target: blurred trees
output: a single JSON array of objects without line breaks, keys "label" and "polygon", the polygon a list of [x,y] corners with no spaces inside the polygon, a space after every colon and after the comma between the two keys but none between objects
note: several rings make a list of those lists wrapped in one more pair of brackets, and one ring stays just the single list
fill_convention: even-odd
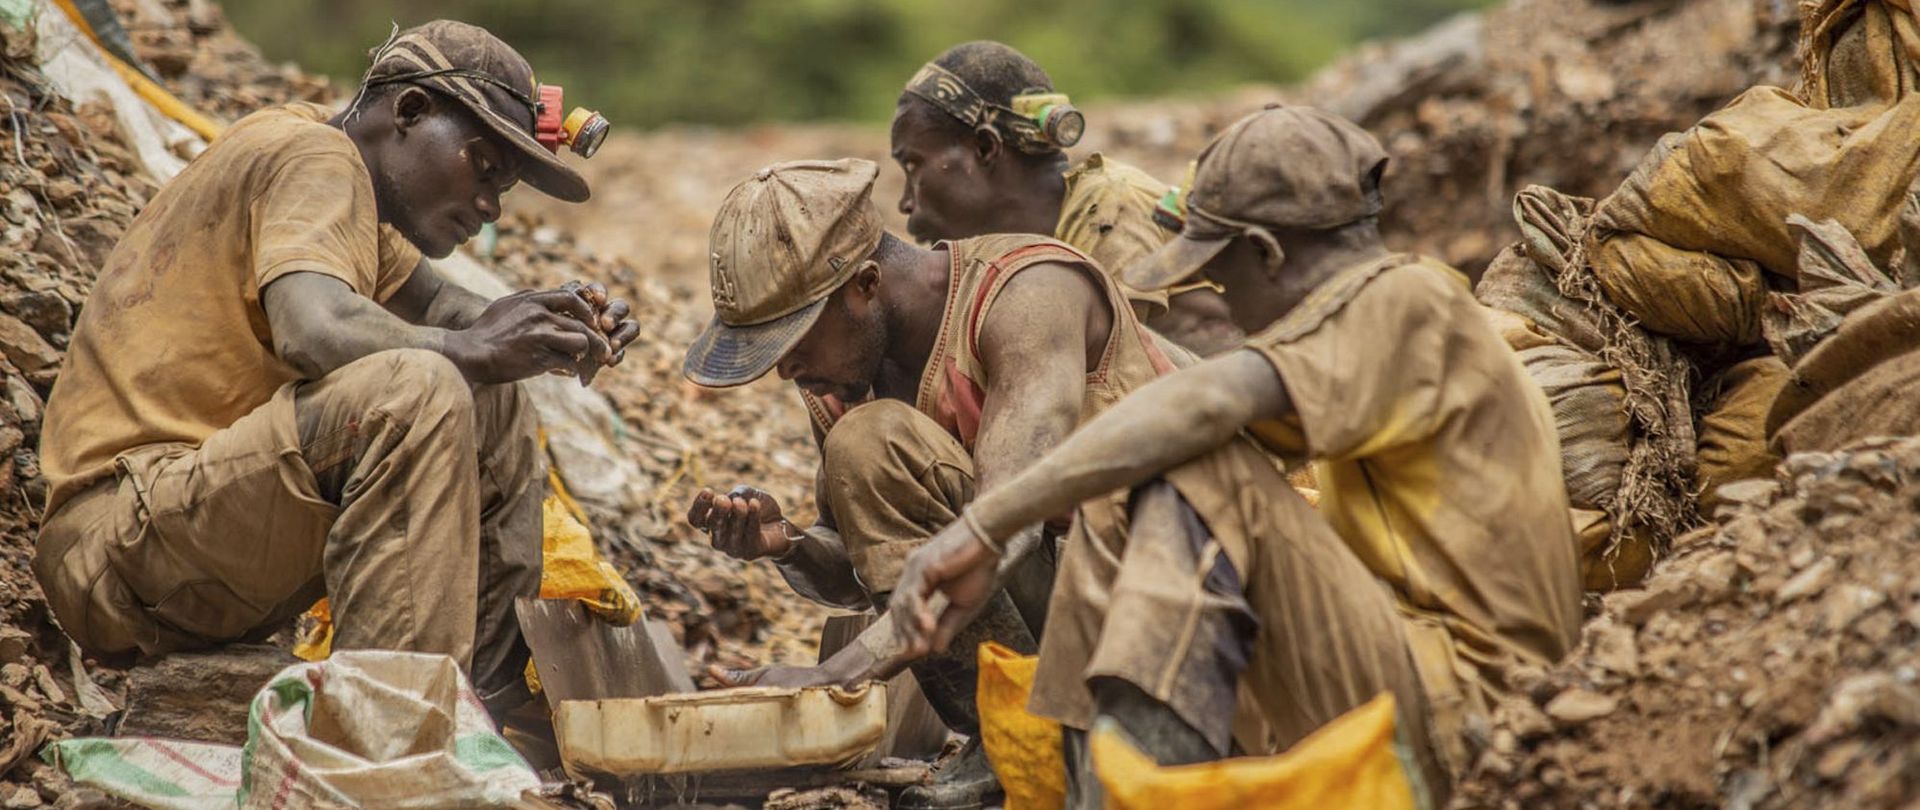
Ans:
[{"label": "blurred trees", "polygon": [[1361,39],[1412,33],[1459,11],[1486,5],[1490,0],[981,0],[938,2],[934,0],[224,0],[228,16],[272,59],[289,59],[351,85],[365,67],[366,51],[385,37],[389,19],[405,27],[440,16],[485,25],[527,55],[543,80],[568,86],[568,103],[599,107],[621,126],[652,126],[670,122],[733,124],[772,120],[885,119],[901,86],[919,65],[954,43],[981,38],[1001,39],[1037,59],[1061,89],[1077,98],[1200,92],[1250,82],[1282,82],[1300,78]]}]

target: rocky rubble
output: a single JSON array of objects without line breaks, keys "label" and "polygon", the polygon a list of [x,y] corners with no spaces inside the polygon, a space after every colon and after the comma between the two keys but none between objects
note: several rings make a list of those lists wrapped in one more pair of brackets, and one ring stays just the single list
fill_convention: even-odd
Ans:
[{"label": "rocky rubble", "polygon": [[201,112],[231,122],[262,107],[290,101],[328,102],[336,96],[336,89],[326,77],[308,74],[291,64],[272,64],[229,25],[219,4],[213,0],[112,0],[138,56],[172,93]]},{"label": "rocky rubble", "polygon": [[1575,655],[1552,670],[1511,672],[1508,684],[1520,695],[1497,709],[1489,747],[1463,792],[1474,803],[1504,807],[1907,807],[1920,783],[1920,554],[1920,439],[1882,439],[1841,452],[1792,455],[1773,481],[1745,481],[1727,488],[1717,527],[1687,537],[1644,587],[1605,596]]},{"label": "rocky rubble", "polygon": [[31,808],[87,799],[62,776],[32,757],[45,739],[100,728],[76,686],[66,640],[49,622],[44,600],[28,569],[45,490],[37,455],[41,413],[63,355],[75,314],[83,304],[98,268],[133,216],[156,189],[118,137],[110,110],[71,103],[50,93],[32,65],[33,35],[0,24],[0,167],[0,331],[0,535],[0,809]]}]

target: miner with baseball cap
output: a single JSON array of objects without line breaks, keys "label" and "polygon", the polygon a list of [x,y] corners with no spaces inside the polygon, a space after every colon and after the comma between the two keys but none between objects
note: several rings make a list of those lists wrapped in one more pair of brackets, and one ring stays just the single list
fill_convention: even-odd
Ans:
[{"label": "miner with baseball cap", "polygon": [[545,469],[522,379],[555,371],[587,378],[617,359],[638,328],[598,284],[519,293],[492,302],[446,281],[423,256],[443,257],[501,215],[501,197],[520,182],[569,202],[588,199],[588,184],[557,152],[563,144],[587,152],[606,128],[591,112],[563,117],[559,88],[540,86],[522,56],[480,27],[442,20],[398,32],[376,51],[359,91],[343,111],[298,103],[264,109],[234,124],[154,196],[110,254],[78,322],[47,408],[40,452],[50,489],[32,568],[63,628],[93,655],[156,654],[269,635],[322,596],[330,599],[335,649],[378,648],[447,654],[467,669],[490,708],[524,701],[526,652],[513,613],[514,598],[538,594]]},{"label": "miner with baseball cap", "polygon": [[[1132,491],[1125,522],[1115,526],[1084,509],[1064,549],[1030,708],[1081,731],[1105,715],[1163,765],[1227,756],[1233,685],[1245,678],[1283,746],[1386,691],[1396,699],[1399,736],[1415,755],[1405,773],[1438,807],[1470,758],[1464,730],[1500,698],[1503,668],[1553,663],[1575,644],[1581,617],[1575,546],[1560,478],[1554,425],[1544,397],[1482,313],[1461,274],[1433,259],[1389,251],[1376,229],[1385,153],[1372,136],[1341,118],[1307,107],[1276,107],[1245,117],[1220,134],[1196,160],[1182,235],[1125,273],[1126,283],[1150,290],[1201,276],[1224,286],[1236,320],[1251,336],[1243,348],[1166,376],[1094,417],[1040,461],[992,484],[910,559],[896,582],[892,611],[904,642],[922,649],[949,649],[958,622],[986,593],[1008,537],[1104,492]],[[1261,450],[1312,460],[1322,489],[1318,511],[1297,495]],[[943,613],[927,606],[935,591],[952,599]],[[1099,806],[1083,788],[1075,806]]]},{"label": "miner with baseball cap", "polygon": [[[871,194],[878,167],[867,160],[780,163],[763,169],[731,190],[712,224],[709,260],[715,318],[687,353],[684,373],[702,386],[734,386],[773,372],[799,386],[822,451],[815,493],[820,515],[810,524],[790,520],[770,494],[750,487],[698,494],[689,511],[691,525],[711,533],[715,547],[742,559],[772,559],[797,592],[824,604],[851,609],[885,608],[910,553],[960,514],[977,490],[1009,480],[1097,412],[1191,356],[1139,326],[1122,288],[1092,259],[1062,242],[1035,234],[993,235],[917,246],[883,231]],[[925,694],[951,729],[978,738],[976,645],[989,639],[1031,654],[1042,633],[1058,538],[1074,507],[1070,503],[1007,539],[1024,563],[1010,570],[1008,580],[982,592],[956,627],[954,649],[909,663]],[[889,674],[908,662],[885,652],[895,634],[884,618],[856,643],[819,666],[718,674],[733,684],[789,685],[848,681]],[[910,789],[897,807],[978,807],[998,790],[976,741],[930,785]],[[1116,519],[1125,503],[1094,492],[1088,510]]]}]

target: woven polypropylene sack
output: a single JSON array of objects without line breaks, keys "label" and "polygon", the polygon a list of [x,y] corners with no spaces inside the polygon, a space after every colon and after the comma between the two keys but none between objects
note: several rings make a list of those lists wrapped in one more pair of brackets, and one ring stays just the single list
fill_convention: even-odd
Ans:
[{"label": "woven polypropylene sack", "polygon": [[282,671],[256,696],[251,707],[238,804],[247,808],[277,808],[501,806],[516,801],[523,791],[539,787],[539,779],[526,763],[494,729],[489,716],[453,660],[447,656],[386,651],[359,650],[339,652],[323,662],[297,665]]},{"label": "woven polypropylene sack", "polygon": [[1604,344],[1603,331],[1596,317],[1586,307],[1565,297],[1545,270],[1516,245],[1503,250],[1489,266],[1475,287],[1475,298],[1486,306],[1525,317],[1538,331],[1590,352],[1598,352]]},{"label": "woven polypropylene sack", "polygon": [[1772,436],[1772,447],[1782,454],[1835,451],[1868,437],[1920,435],[1920,409],[1912,407],[1916,397],[1920,395],[1920,350],[1895,357],[1872,367],[1798,413]]},{"label": "woven polypropylene sack", "polygon": [[1678,249],[1650,237],[1623,232],[1602,240],[1590,253],[1591,269],[1608,299],[1637,320],[1647,331],[1694,343],[1742,346],[1757,344],[1762,340],[1761,322],[1769,288],[1757,262],[1722,257],[1709,253]]},{"label": "woven polypropylene sack", "polygon": [[1815,107],[1847,107],[1891,102],[1904,97],[1920,84],[1920,21],[1911,0],[1812,0],[1802,4],[1803,93]]},{"label": "woven polypropylene sack", "polygon": [[1713,395],[1708,410],[1700,419],[1697,455],[1701,511],[1708,513],[1718,504],[1717,490],[1722,485],[1745,479],[1770,477],[1779,459],[1768,447],[1767,418],[1775,400],[1788,379],[1788,369],[1778,358],[1767,356],[1741,362],[1720,373],[1702,388]]},{"label": "woven polypropylene sack", "polygon": [[1797,277],[1797,241],[1786,225],[1789,215],[1800,214],[1815,221],[1834,220],[1856,236],[1876,265],[1886,266],[1898,247],[1897,218],[1909,184],[1920,169],[1920,149],[1913,148],[1912,133],[1920,130],[1920,95],[1910,95],[1890,106],[1861,106],[1831,109],[1814,108],[1788,90],[1757,86],[1683,133],[1666,136],[1626,181],[1595,208],[1594,225],[1597,234],[1624,232],[1650,236],[1674,248],[1754,261],[1767,271],[1790,281]]},{"label": "woven polypropylene sack", "polygon": [[1569,347],[1554,345],[1523,350],[1518,354],[1528,374],[1547,396],[1553,414],[1562,452],[1562,468],[1571,504],[1588,508],[1600,508],[1611,502],[1628,458],[1628,423],[1624,402],[1625,394],[1619,371],[1591,355]]}]

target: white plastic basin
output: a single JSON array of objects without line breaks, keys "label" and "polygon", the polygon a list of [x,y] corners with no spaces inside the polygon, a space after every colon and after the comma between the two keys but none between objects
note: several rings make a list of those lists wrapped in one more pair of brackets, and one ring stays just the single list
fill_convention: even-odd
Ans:
[{"label": "white plastic basin", "polygon": [[886,684],[877,682],[852,691],[832,687],[732,689],[644,698],[562,701],[554,712],[553,720],[560,753],[569,773],[579,777],[594,772],[620,776],[742,770],[812,765],[845,765],[871,751],[883,736],[887,717]]}]

